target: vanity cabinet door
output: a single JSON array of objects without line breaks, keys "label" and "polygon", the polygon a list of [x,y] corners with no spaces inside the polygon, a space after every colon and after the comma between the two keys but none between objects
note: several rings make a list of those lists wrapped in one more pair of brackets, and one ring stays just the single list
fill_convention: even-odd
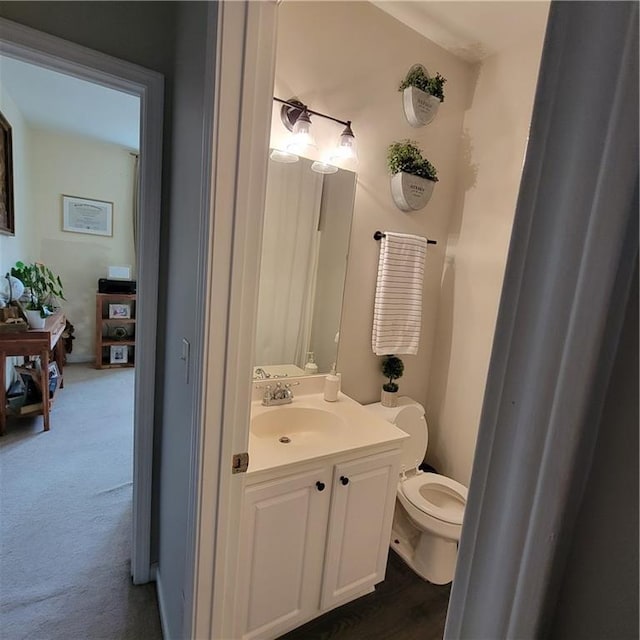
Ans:
[{"label": "vanity cabinet door", "polygon": [[241,526],[241,561],[239,575],[239,592],[241,637],[248,639],[274,638],[312,617],[318,610],[327,521],[330,498],[330,470],[326,466],[281,479],[246,487]]},{"label": "vanity cabinet door", "polygon": [[321,610],[330,609],[372,589],[374,585],[383,580],[385,575],[398,477],[400,450],[394,450],[334,466],[333,486],[322,593]]}]

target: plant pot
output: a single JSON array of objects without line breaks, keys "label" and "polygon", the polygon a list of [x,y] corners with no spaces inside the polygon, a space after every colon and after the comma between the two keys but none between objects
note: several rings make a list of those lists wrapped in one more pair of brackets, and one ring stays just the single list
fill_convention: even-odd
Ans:
[{"label": "plant pot", "polygon": [[406,119],[412,127],[421,127],[431,122],[437,114],[441,102],[440,99],[415,87],[411,86],[403,90],[403,106]]},{"label": "plant pot", "polygon": [[28,324],[31,329],[43,329],[45,325],[46,318],[41,317],[41,313],[40,310],[25,310],[25,314],[27,317]]},{"label": "plant pot", "polygon": [[397,207],[403,211],[415,211],[423,209],[430,199],[435,185],[434,181],[407,173],[401,172],[392,176],[391,181],[391,192],[393,200]]},{"label": "plant pot", "polygon": [[398,392],[388,392],[383,389],[381,392],[381,405],[385,407],[397,407],[398,399]]}]

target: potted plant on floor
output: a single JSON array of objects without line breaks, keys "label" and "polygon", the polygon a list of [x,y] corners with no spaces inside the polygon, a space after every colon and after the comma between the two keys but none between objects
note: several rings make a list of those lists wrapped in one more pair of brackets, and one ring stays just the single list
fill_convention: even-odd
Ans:
[{"label": "potted plant on floor", "polygon": [[446,79],[439,73],[432,77],[428,75],[427,70],[420,64],[413,65],[398,88],[402,91],[404,112],[409,124],[414,127],[420,127],[430,123],[435,117],[441,104],[444,100],[444,94],[443,87]]},{"label": "potted plant on floor", "polygon": [[11,270],[11,275],[19,279],[25,287],[25,294],[28,298],[25,307],[25,311],[29,325],[33,329],[40,329],[44,328],[46,317],[51,315],[53,299],[58,298],[64,300],[63,286],[60,277],[55,274],[45,265],[41,263],[26,264],[19,260]]},{"label": "potted plant on floor", "polygon": [[397,407],[397,393],[400,387],[393,381],[402,377],[404,370],[404,363],[398,356],[389,355],[383,360],[381,369],[384,376],[390,380],[382,385],[381,400],[381,405],[387,407]]},{"label": "potted plant on floor", "polygon": [[408,140],[394,142],[388,147],[387,158],[388,168],[392,175],[391,182],[391,191],[394,202],[402,211],[416,211],[425,207],[431,197],[435,184],[438,180],[436,168],[426,159],[422,157],[422,153],[416,142]]}]

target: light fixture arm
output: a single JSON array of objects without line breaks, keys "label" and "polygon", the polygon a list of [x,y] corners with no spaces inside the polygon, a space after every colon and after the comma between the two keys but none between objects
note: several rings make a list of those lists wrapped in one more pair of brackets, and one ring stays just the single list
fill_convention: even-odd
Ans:
[{"label": "light fixture arm", "polygon": [[[287,117],[292,127],[299,114],[305,111],[309,114],[321,117],[349,127],[351,127],[351,121],[345,121],[311,109],[301,102],[295,99],[284,100],[274,96],[273,100],[289,107],[291,109],[287,109]],[[293,116],[295,116],[292,123],[289,113]],[[288,125],[287,128],[291,128]]]}]

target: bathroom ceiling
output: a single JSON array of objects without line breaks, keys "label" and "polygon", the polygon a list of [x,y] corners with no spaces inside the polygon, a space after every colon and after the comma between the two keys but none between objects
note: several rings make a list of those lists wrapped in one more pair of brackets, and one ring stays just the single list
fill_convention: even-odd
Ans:
[{"label": "bathroom ceiling", "polygon": [[545,29],[549,5],[547,0],[475,1],[442,0],[437,1],[372,0],[372,4],[453,54],[469,62],[477,62],[488,56],[508,48],[526,39],[532,34],[538,34]]},{"label": "bathroom ceiling", "polygon": [[140,109],[139,98],[131,95],[4,56],[0,56],[0,88],[16,105],[29,125],[45,129],[84,136],[125,147],[132,150],[139,150],[139,121]]}]

